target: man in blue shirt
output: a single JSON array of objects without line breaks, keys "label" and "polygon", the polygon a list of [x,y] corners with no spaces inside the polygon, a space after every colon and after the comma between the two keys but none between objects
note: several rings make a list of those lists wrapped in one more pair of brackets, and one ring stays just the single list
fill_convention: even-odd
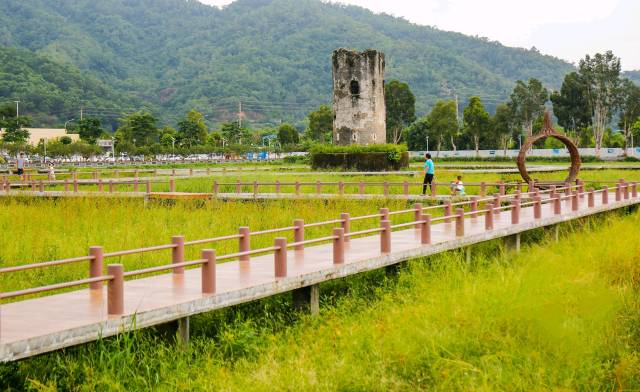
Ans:
[{"label": "man in blue shirt", "polygon": [[426,159],[424,166],[425,177],[423,183],[423,195],[426,195],[427,184],[428,185],[433,196],[432,182],[434,178],[435,168],[434,164],[431,158],[431,154],[427,153],[425,157]]}]

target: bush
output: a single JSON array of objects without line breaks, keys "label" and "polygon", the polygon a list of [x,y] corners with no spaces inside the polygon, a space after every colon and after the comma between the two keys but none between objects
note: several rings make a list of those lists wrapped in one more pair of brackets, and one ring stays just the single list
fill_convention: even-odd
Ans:
[{"label": "bush", "polygon": [[311,167],[314,169],[340,169],[344,170],[353,169],[360,171],[377,171],[398,170],[408,167],[409,161],[409,156],[406,146],[402,145],[385,145],[358,146],[360,145],[344,146],[318,145],[311,148],[310,153]]},{"label": "bush", "polygon": [[309,158],[307,155],[303,156],[298,155],[294,156],[287,156],[283,158],[284,163],[289,164],[308,164],[309,162]]}]

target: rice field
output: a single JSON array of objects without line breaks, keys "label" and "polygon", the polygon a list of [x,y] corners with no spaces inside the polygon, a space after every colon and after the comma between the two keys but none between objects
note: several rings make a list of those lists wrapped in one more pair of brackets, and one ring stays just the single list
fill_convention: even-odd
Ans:
[{"label": "rice field", "polygon": [[637,390],[640,386],[640,336],[638,330],[640,303],[637,291],[640,273],[636,258],[640,251],[640,216],[636,213],[626,216],[613,215],[564,226],[562,243],[553,243],[541,232],[531,233],[521,254],[505,253],[496,241],[475,247],[469,264],[460,253],[452,252],[437,257],[409,262],[397,277],[387,277],[380,271],[325,284],[321,288],[321,315],[316,318],[289,312],[290,298],[283,296],[193,318],[191,344],[178,350],[172,340],[156,331],[138,332],[0,367],[0,389],[53,391],[136,390],[406,390]]}]

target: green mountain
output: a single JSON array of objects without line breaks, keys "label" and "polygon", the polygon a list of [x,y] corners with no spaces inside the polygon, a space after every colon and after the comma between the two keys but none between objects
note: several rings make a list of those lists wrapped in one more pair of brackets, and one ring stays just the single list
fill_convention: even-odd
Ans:
[{"label": "green mountain", "polygon": [[34,125],[59,125],[63,122],[80,116],[79,108],[84,107],[87,111],[98,107],[107,123],[111,120],[118,120],[109,113],[119,113],[123,111],[123,105],[138,107],[144,103],[125,93],[116,91],[95,77],[90,76],[71,65],[58,63],[43,56],[24,50],[4,47],[0,47],[0,103],[13,105],[13,100],[19,100],[22,108],[21,112],[29,114],[33,117]]},{"label": "green mountain", "polygon": [[[417,97],[419,114],[426,112],[436,99],[459,95],[462,106],[470,95],[481,95],[490,108],[507,98],[516,80],[536,77],[549,87],[558,88],[564,75],[574,67],[554,57],[542,55],[535,50],[510,48],[488,40],[416,25],[391,16],[375,14],[362,8],[325,3],[318,0],[239,0],[222,9],[207,6],[193,0],[3,0],[0,4],[0,45],[19,47],[79,69],[86,75],[94,76],[124,96],[113,101],[123,108],[132,105],[129,97],[134,96],[147,104],[167,121],[174,121],[192,107],[201,110],[213,122],[233,119],[240,100],[248,121],[255,123],[300,120],[319,104],[331,101],[331,53],[335,48],[346,47],[359,49],[376,48],[387,54],[387,79],[398,79],[408,82]],[[35,105],[28,110],[45,111],[48,107]]]}]

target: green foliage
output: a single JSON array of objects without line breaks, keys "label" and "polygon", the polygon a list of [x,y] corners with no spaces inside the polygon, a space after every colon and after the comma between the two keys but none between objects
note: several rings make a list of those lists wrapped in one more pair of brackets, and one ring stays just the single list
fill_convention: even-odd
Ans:
[{"label": "green foliage", "polygon": [[299,133],[293,125],[289,124],[282,124],[278,129],[278,139],[282,146],[293,145],[299,143]]},{"label": "green foliage", "polygon": [[207,140],[208,132],[204,117],[201,113],[195,110],[190,110],[185,118],[178,123],[177,135],[179,142],[183,145],[191,147],[194,145],[200,145],[205,144]]},{"label": "green foliage", "polygon": [[587,86],[583,77],[575,71],[566,75],[560,91],[554,91],[551,95],[551,99],[554,113],[558,119],[558,124],[562,126],[568,134],[574,134],[581,135],[587,132],[588,127],[591,125],[591,109],[589,105]]},{"label": "green foliage", "polygon": [[11,118],[4,121],[4,131],[2,135],[2,139],[4,142],[11,143],[22,144],[26,143],[30,135],[29,131],[23,128],[30,126],[31,120],[27,117],[21,117],[17,118]]},{"label": "green foliage", "polygon": [[464,130],[465,134],[470,135],[473,140],[475,149],[477,152],[479,150],[481,138],[487,138],[490,127],[490,117],[479,97],[471,97],[467,106],[464,110]]},{"label": "green foliage", "polygon": [[415,98],[408,84],[400,82],[396,80],[392,80],[385,86],[386,122],[387,140],[388,143],[397,144],[401,142],[403,134],[401,131],[411,124],[416,120]]},{"label": "green foliage", "polygon": [[417,97],[417,111],[425,114],[442,93],[440,86],[446,81],[458,88],[478,94],[506,97],[515,80],[533,77],[557,89],[565,73],[573,69],[567,62],[531,50],[506,47],[497,42],[417,25],[386,15],[378,15],[361,8],[311,0],[238,0],[222,9],[206,6],[197,1],[171,0],[55,0],[5,0],[0,2],[0,44],[29,50],[16,57],[13,49],[6,51],[0,63],[0,98],[31,97],[27,110],[43,114],[41,123],[62,123],[71,117],[61,112],[78,113],[81,101],[88,101],[87,105],[125,112],[149,106],[163,122],[176,113],[184,113],[194,108],[221,122],[229,121],[239,99],[247,99],[245,111],[248,120],[281,119],[286,122],[298,122],[309,110],[331,100],[331,51],[346,44],[359,49],[376,48],[384,52],[392,66],[387,68],[387,78],[407,81]]},{"label": "green foliage", "polygon": [[80,120],[75,128],[81,139],[91,144],[95,144],[97,139],[102,135],[103,131],[100,120],[98,118],[90,117]]},{"label": "green foliage", "polygon": [[333,110],[327,105],[322,105],[316,110],[308,114],[309,124],[307,132],[308,138],[314,141],[321,142],[331,141],[333,129]]},{"label": "green foliage", "polygon": [[447,139],[450,139],[453,145],[453,140],[457,135],[459,128],[456,116],[456,103],[452,100],[448,101],[438,100],[433,108],[426,118],[426,120],[430,134],[434,137],[437,147],[437,151],[441,151]]},{"label": "green foliage", "polygon": [[151,113],[144,111],[139,111],[128,116],[122,119],[123,125],[117,130],[118,142],[124,144],[131,144],[136,147],[147,146],[157,141],[158,135],[158,130],[156,126],[156,119]]},{"label": "green foliage", "polygon": [[428,148],[427,142],[427,138],[429,135],[429,123],[426,117],[422,117],[408,127],[405,131],[405,137],[409,150],[414,151],[426,151]]},{"label": "green foliage", "polygon": [[340,146],[324,145],[315,145],[309,150],[311,166],[315,169],[355,169],[361,171],[374,171],[397,170],[404,168],[408,166],[408,155],[406,145],[383,144],[365,146],[359,145]]},{"label": "green foliage", "polygon": [[544,112],[545,104],[549,98],[548,90],[544,88],[541,82],[534,78],[530,78],[527,84],[519,80],[517,81],[510,98],[509,104],[515,120],[522,128],[526,136],[532,136],[534,123]]},{"label": "green foliage", "polygon": [[640,87],[639,87],[629,79],[622,79],[621,88],[619,99],[619,107],[620,111],[618,124],[623,131],[623,135],[625,142],[623,147],[627,147],[632,133],[633,124],[640,119]]},{"label": "green foliage", "polygon": [[514,121],[513,114],[511,107],[507,104],[501,104],[496,109],[496,114],[491,119],[491,133],[494,143],[504,150],[507,150],[510,142],[514,134],[521,133]]}]

